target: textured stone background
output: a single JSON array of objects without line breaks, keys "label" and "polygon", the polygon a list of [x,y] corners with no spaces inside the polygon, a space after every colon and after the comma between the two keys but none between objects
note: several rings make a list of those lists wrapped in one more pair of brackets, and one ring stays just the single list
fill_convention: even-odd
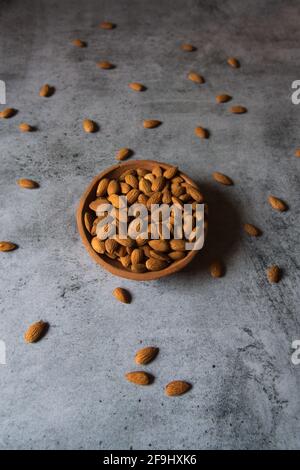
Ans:
[{"label": "textured stone background", "polygon": [[[0,32],[1,79],[7,83],[7,104],[20,110],[14,119],[0,121],[1,184],[0,189],[1,222],[0,239],[14,240],[21,247],[15,252],[0,255],[1,297],[0,338],[7,343],[7,365],[0,366],[1,395],[0,406],[0,448],[102,449],[212,449],[297,448],[300,444],[300,366],[291,365],[291,342],[300,337],[299,310],[299,161],[293,155],[299,145],[300,108],[291,103],[291,82],[299,78],[300,49],[299,2],[295,0],[240,1],[154,0],[57,0],[1,1]],[[91,261],[78,236],[74,215],[80,196],[93,176],[114,162],[115,151],[124,146],[133,148],[137,159],[154,159],[175,163],[200,182],[210,205],[211,223],[209,244],[190,269],[167,279],[139,284],[112,277]],[[160,347],[160,356],[147,369],[157,377],[151,388],[137,388],[123,379],[123,373],[134,368],[133,356],[137,348],[150,343]],[[45,339],[36,345],[26,345],[21,337],[29,324],[42,318],[52,325]],[[193,382],[193,391],[178,399],[168,399],[163,392],[164,384],[178,377]],[[250,111],[244,116],[231,116],[227,105],[217,106],[213,97],[222,91],[233,95],[232,104],[244,104]],[[228,269],[225,278],[214,281],[207,272],[207,262],[221,255]],[[264,269],[275,262],[284,269],[284,277],[279,285],[268,285]],[[133,292],[133,303],[127,307],[116,302],[110,292],[120,284]],[[273,212],[265,201],[271,192],[289,202],[290,210],[284,214]],[[242,234],[241,225],[245,221],[257,224],[265,234],[255,241]],[[228,173],[236,183],[232,188],[221,187],[210,178],[214,170]],[[31,177],[41,183],[38,191],[22,191],[15,183],[18,177]],[[99,122],[100,131],[92,136],[83,133],[80,122],[87,116]],[[57,87],[54,97],[41,99],[37,92],[45,81]],[[153,132],[142,129],[143,118],[159,118],[164,124]],[[191,69],[203,74],[207,83],[200,87],[185,79]],[[193,136],[196,124],[210,129],[212,138],[203,142]],[[20,134],[18,124],[25,120],[38,127],[37,133]],[[129,81],[140,81],[149,87],[145,93],[135,93],[128,89]],[[102,71],[94,65],[100,60],[110,60],[118,66],[114,71]],[[117,29],[107,32],[96,27],[102,19],[117,22]],[[241,68],[235,71],[225,64],[229,54],[241,58]],[[181,42],[192,42],[199,50],[191,54],[180,51]],[[87,49],[75,49],[69,42],[78,37],[88,41]]]}]

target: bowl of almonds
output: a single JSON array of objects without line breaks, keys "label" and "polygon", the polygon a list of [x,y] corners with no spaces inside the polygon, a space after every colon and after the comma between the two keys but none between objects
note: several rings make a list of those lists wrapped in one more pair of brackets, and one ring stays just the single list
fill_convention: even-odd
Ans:
[{"label": "bowl of almonds", "polygon": [[192,261],[203,245],[207,230],[207,208],[203,195],[195,182],[175,166],[150,160],[136,160],[115,165],[105,170],[93,179],[81,198],[77,211],[77,224],[84,246],[95,261],[112,274],[132,280],[154,280],[178,272]]}]

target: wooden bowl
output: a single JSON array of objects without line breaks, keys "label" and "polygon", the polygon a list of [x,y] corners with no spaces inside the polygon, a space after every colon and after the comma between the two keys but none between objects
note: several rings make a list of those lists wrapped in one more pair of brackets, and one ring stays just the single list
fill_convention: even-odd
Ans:
[{"label": "wooden bowl", "polygon": [[[94,178],[82,196],[77,211],[77,221],[78,229],[84,245],[91,257],[106,270],[115,275],[124,278],[140,281],[145,281],[158,279],[175,273],[181,270],[191,262],[199,251],[191,250],[183,259],[173,262],[167,267],[159,271],[151,271],[143,273],[135,273],[121,265],[119,261],[111,259],[104,255],[100,255],[94,251],[90,243],[92,236],[86,229],[84,222],[84,216],[85,212],[92,212],[88,205],[96,198],[96,190],[100,179],[107,177],[117,179],[125,170],[132,169],[143,168],[152,171],[153,168],[158,165],[163,169],[167,169],[174,166],[151,160],[132,160],[127,162],[118,164],[110,167],[106,169]],[[196,183],[185,174],[180,172],[181,176],[190,184],[197,187]]]}]

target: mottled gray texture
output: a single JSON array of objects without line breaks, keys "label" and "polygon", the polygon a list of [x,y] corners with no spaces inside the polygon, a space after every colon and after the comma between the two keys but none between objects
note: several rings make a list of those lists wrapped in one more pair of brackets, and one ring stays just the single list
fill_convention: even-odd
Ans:
[{"label": "mottled gray texture", "polygon": [[[291,341],[300,337],[299,308],[299,160],[292,155],[299,143],[300,107],[291,103],[291,82],[299,78],[300,49],[299,2],[295,1],[100,0],[76,1],[51,0],[1,1],[0,19],[1,77],[7,83],[7,104],[20,110],[15,118],[0,121],[1,184],[0,189],[1,221],[0,238],[18,242],[19,250],[0,256],[1,288],[0,338],[7,343],[7,365],[0,366],[1,393],[0,408],[0,448],[103,449],[230,449],[294,449],[300,446],[300,366],[291,365]],[[75,210],[81,195],[93,176],[114,162],[115,151],[124,146],[133,148],[137,159],[149,158],[175,163],[201,183],[210,204],[211,225],[208,247],[187,270],[170,278],[141,284],[112,277],[91,260],[78,237],[75,221]],[[151,387],[139,388],[123,380],[124,372],[136,369],[132,357],[141,345],[157,345],[161,351],[156,361],[146,368],[157,377]],[[21,337],[29,324],[42,318],[52,325],[46,337],[37,345],[26,345]],[[168,399],[162,391],[165,384],[176,377],[192,381],[193,391],[178,399]],[[233,95],[232,104],[244,104],[250,111],[244,116],[232,116],[228,111],[230,104],[216,106],[214,96],[222,91]],[[228,267],[225,278],[214,281],[207,272],[207,262],[220,255]],[[279,285],[268,285],[264,269],[275,262],[284,269],[284,277]],[[291,208],[283,215],[270,209],[266,201],[269,192],[285,199]],[[130,288],[134,302],[128,306],[117,303],[110,293],[118,285]],[[265,232],[260,239],[251,239],[241,232],[242,222],[255,222]],[[235,182],[234,188],[221,187],[210,178],[214,170],[226,172]],[[35,191],[22,190],[15,184],[18,177],[30,177],[40,182],[41,188]],[[100,131],[92,136],[82,132],[81,123],[86,116],[99,122]],[[38,90],[45,81],[56,87],[56,94],[47,100],[39,97]],[[207,82],[201,87],[185,79],[190,69],[202,73]],[[212,138],[202,142],[193,135],[197,124],[209,128]],[[154,130],[144,130],[141,123],[144,118],[162,119],[164,125]],[[17,125],[25,120],[38,127],[37,133],[21,134]],[[137,80],[148,86],[146,93],[133,93],[126,84]],[[241,68],[235,71],[225,64],[229,54],[241,58]],[[105,72],[95,67],[98,60],[111,60],[117,69]],[[113,31],[99,30],[98,23],[109,19],[119,26]],[[191,42],[199,49],[191,54],[180,51],[181,42]],[[78,37],[89,42],[86,50],[73,47],[70,42]]]}]

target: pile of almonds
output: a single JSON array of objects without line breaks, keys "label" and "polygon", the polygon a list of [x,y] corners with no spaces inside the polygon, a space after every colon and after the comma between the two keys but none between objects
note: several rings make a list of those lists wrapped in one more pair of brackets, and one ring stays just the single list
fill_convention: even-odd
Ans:
[{"label": "pile of almonds", "polygon": [[[196,205],[204,202],[204,198],[195,183],[179,172],[178,168],[170,166],[166,170],[158,165],[151,171],[143,168],[131,169],[122,173],[118,179],[103,178],[99,181],[94,200],[89,204],[90,211],[85,213],[84,218],[85,226],[91,237],[91,245],[98,254],[106,256],[111,259],[118,260],[123,267],[136,273],[143,273],[149,271],[158,271],[179,260],[183,259],[187,254],[185,244],[192,241],[195,236],[196,216]],[[122,194],[127,200],[128,207],[135,203],[143,204],[147,209],[149,215],[152,204],[165,204],[183,210],[185,204],[191,204],[193,209],[190,224],[192,229],[189,240],[174,238],[174,215],[172,211],[169,221],[170,240],[165,240],[158,227],[158,239],[151,239],[151,224],[149,219],[148,230],[148,238],[138,237],[136,240],[130,237],[130,225],[135,220],[132,216],[128,218],[128,235],[126,239],[118,237],[118,231],[115,237],[103,239],[97,236],[97,225],[105,216],[97,217],[97,211],[102,204],[111,204],[117,211],[117,221],[118,223],[119,198]],[[105,231],[109,232],[111,227],[107,226]],[[203,223],[207,229],[207,219]]]}]

